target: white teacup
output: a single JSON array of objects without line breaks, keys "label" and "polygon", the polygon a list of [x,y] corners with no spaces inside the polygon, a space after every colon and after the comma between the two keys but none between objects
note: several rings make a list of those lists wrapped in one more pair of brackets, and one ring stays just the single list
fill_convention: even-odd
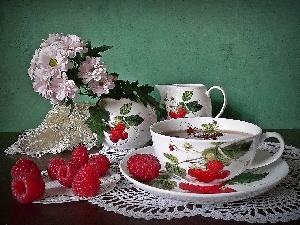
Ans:
[{"label": "white teacup", "polygon": [[[192,118],[181,118],[174,120],[167,120],[155,123],[150,128],[155,153],[160,161],[163,170],[181,177],[190,182],[219,183],[232,178],[240,174],[246,170],[265,166],[275,161],[282,155],[284,148],[284,140],[278,133],[272,132],[262,133],[262,129],[256,125],[243,121],[221,118],[198,117]],[[266,159],[252,163],[257,151],[258,145],[266,139],[271,137],[278,139],[280,146],[277,152],[270,157]],[[206,136],[201,133],[205,127],[213,125],[218,125],[218,129],[215,133],[216,140],[211,139],[207,140],[194,136]],[[224,136],[219,136],[221,132]]]}]

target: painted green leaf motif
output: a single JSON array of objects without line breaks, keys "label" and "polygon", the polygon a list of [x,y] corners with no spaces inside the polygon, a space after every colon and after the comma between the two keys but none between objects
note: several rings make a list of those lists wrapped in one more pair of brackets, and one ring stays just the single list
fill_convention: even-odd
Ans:
[{"label": "painted green leaf motif", "polygon": [[124,116],[118,116],[114,117],[114,119],[116,123],[120,123],[124,124],[125,123]]},{"label": "painted green leaf motif", "polygon": [[250,142],[236,143],[232,144],[225,147],[221,148],[222,152],[226,154],[225,155],[233,159],[237,159],[244,155],[249,149],[252,143],[252,141],[248,141]]},{"label": "painted green leaf motif", "polygon": [[165,166],[165,167],[167,171],[167,172],[172,173],[181,177],[185,176],[186,174],[186,170],[182,168],[181,167],[167,162]]},{"label": "painted green leaf motif", "polygon": [[194,112],[198,112],[196,111],[202,110],[200,109],[204,106],[200,105],[197,101],[194,101],[186,103],[186,105],[189,111]]},{"label": "painted green leaf motif", "polygon": [[176,108],[177,110],[181,108],[188,112],[188,108],[186,106],[184,102],[179,102]]},{"label": "painted green leaf motif", "polygon": [[173,155],[168,153],[164,153],[163,155],[173,163],[178,163],[179,162],[177,157]]},{"label": "painted green leaf motif", "polygon": [[170,180],[171,176],[167,174],[163,174],[165,175],[160,175],[155,179],[147,183],[150,185],[150,186],[166,190],[171,190],[175,188],[177,184],[176,183],[175,181]]},{"label": "painted green leaf motif", "polygon": [[269,173],[265,173],[257,174],[250,172],[245,172],[233,178],[226,182],[226,183],[231,184],[240,183],[242,184],[249,183],[253,182],[258,181],[266,177]]},{"label": "painted green leaf motif", "polygon": [[202,153],[202,155],[205,159],[206,162],[210,161],[215,159],[220,161],[225,165],[227,166],[230,165],[231,161],[231,159],[227,157],[219,151],[217,146],[215,147],[213,147],[205,149]]},{"label": "painted green leaf motif", "polygon": [[120,109],[120,113],[121,115],[125,115],[129,113],[131,111],[132,107],[132,103],[126,103],[128,104],[124,104]]},{"label": "painted green leaf motif", "polygon": [[126,125],[131,126],[137,126],[141,124],[144,120],[143,118],[138,115],[131,115],[127,117],[124,117],[124,122],[125,120]]},{"label": "painted green leaf motif", "polygon": [[193,91],[185,91],[182,96],[182,100],[184,101],[188,101],[192,98],[193,94]]}]

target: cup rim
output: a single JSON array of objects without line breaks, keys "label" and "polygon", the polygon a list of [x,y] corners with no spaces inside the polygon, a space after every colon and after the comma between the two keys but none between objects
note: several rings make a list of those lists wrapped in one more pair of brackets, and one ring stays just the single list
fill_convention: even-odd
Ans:
[{"label": "cup rim", "polygon": [[[218,142],[222,141],[223,142],[227,142],[243,140],[251,139],[257,136],[262,134],[262,128],[255,124],[245,121],[233,119],[223,118],[201,117],[194,117],[192,118],[184,118],[170,119],[156,122],[150,126],[150,131],[152,135],[156,135],[168,138],[174,138],[177,140],[187,140],[190,142],[198,142],[200,141],[204,143],[213,142]],[[233,121],[236,123],[241,123],[246,124],[255,128],[258,130],[256,133],[252,133],[245,131],[241,131],[247,133],[251,135],[248,137],[235,138],[227,139],[221,139],[223,140],[218,139],[214,140],[208,139],[209,140],[203,139],[197,139],[193,138],[189,139],[180,137],[174,137],[167,135],[165,135],[161,133],[156,130],[156,126],[158,126],[158,124],[169,123],[173,120],[177,120],[178,122],[193,119],[197,119],[195,118],[202,119],[209,119],[216,120]],[[232,131],[237,131],[233,129],[232,129]],[[223,129],[226,130],[231,130],[229,129]]]}]

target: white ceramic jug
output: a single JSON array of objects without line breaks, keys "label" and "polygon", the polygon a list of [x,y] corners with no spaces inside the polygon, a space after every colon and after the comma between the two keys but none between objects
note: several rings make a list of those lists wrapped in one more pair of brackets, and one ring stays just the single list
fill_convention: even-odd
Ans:
[{"label": "white ceramic jug", "polygon": [[216,89],[221,91],[223,95],[223,104],[221,109],[219,113],[214,117],[219,118],[223,113],[225,109],[227,103],[227,99],[226,94],[222,87],[218,86],[213,86],[207,90],[204,84],[172,84],[170,85],[154,85],[160,93],[161,100],[160,103],[162,107],[166,112],[165,119],[172,119],[188,117],[212,117],[212,105],[210,97],[210,94],[212,90]]}]

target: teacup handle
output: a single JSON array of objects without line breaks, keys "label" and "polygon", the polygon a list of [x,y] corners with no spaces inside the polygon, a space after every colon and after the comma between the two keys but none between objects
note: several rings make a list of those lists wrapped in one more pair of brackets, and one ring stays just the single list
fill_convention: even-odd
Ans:
[{"label": "teacup handle", "polygon": [[265,166],[274,162],[279,158],[280,158],[284,150],[285,143],[281,135],[275,132],[265,132],[267,133],[263,133],[260,139],[259,143],[261,143],[266,139],[272,137],[277,138],[280,144],[279,150],[274,154],[268,158],[258,162],[253,163],[248,166],[248,169],[252,169]]},{"label": "teacup handle", "polygon": [[227,104],[227,97],[225,92],[223,88],[219,86],[212,86],[207,92],[207,94],[210,98],[210,93],[213,89],[217,89],[221,91],[223,95],[223,104],[220,112],[214,117],[216,118],[220,117],[223,113]]}]

